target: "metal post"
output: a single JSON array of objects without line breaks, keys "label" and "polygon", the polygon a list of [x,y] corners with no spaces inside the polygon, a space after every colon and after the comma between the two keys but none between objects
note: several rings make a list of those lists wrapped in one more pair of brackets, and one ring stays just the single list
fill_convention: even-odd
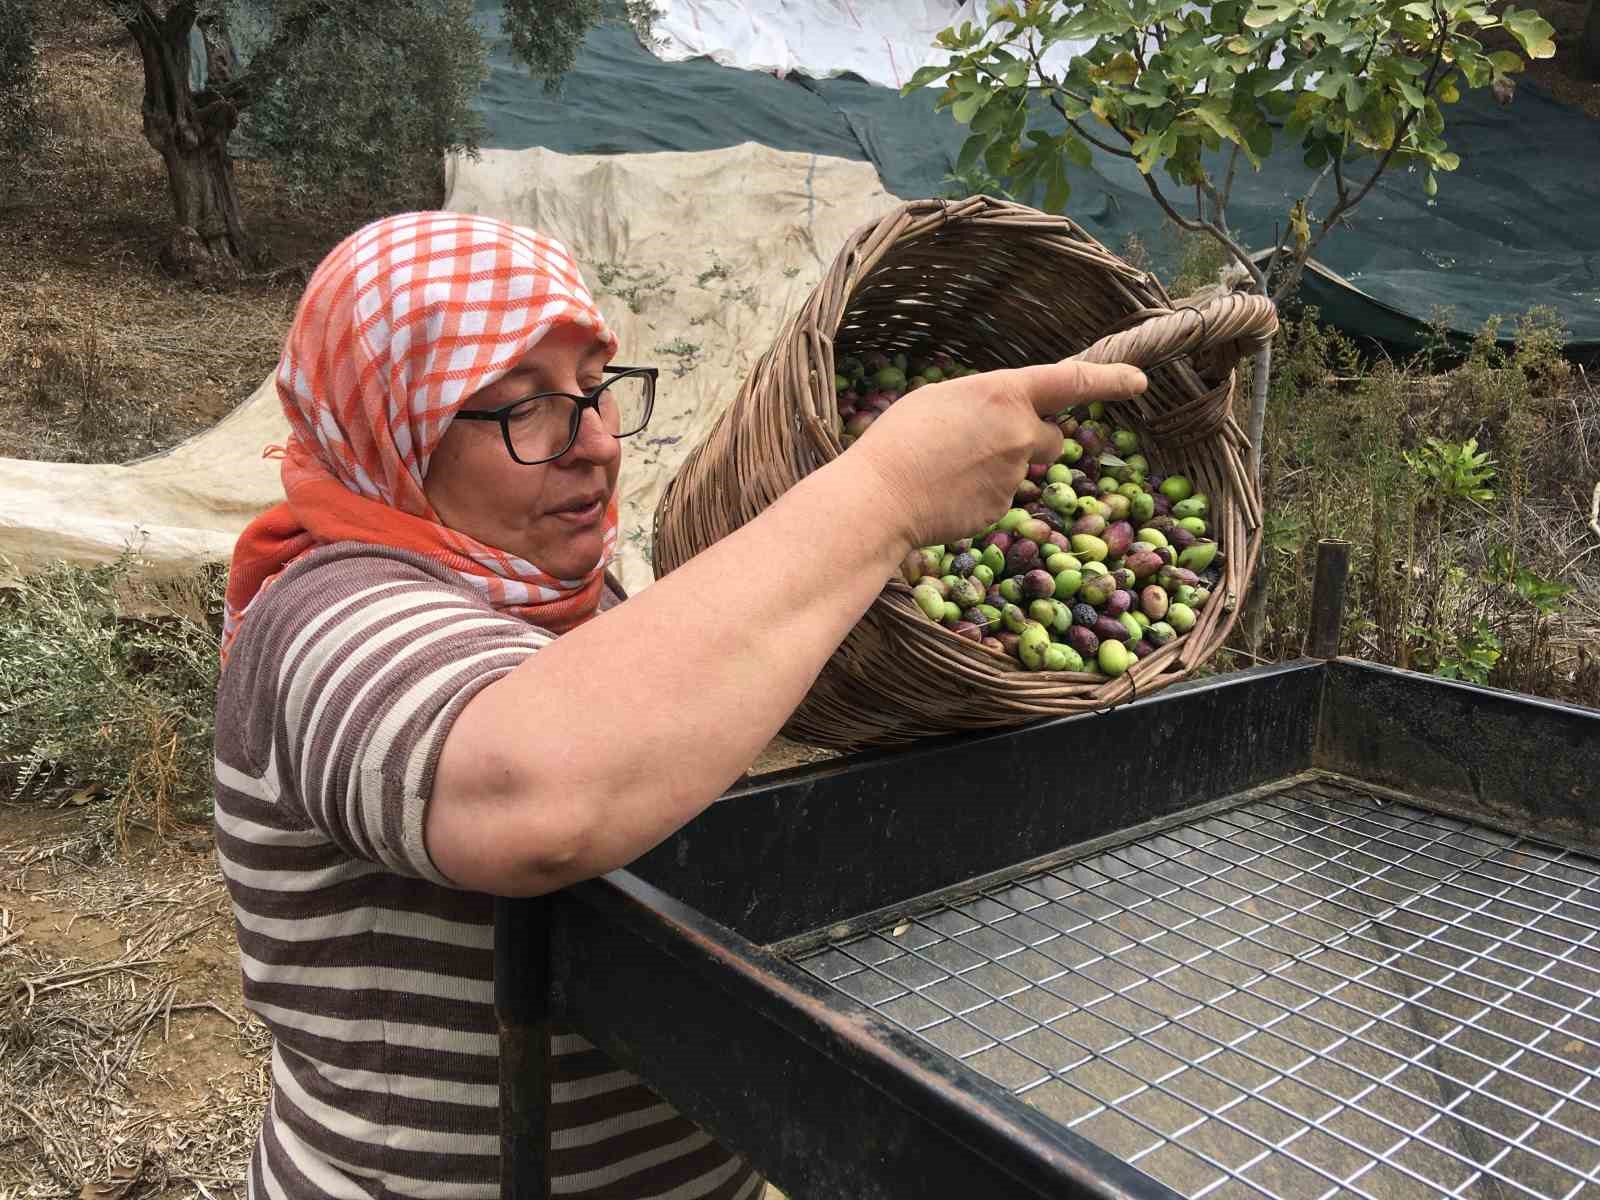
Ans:
[{"label": "metal post", "polygon": [[1317,559],[1306,652],[1308,657],[1326,659],[1338,657],[1344,612],[1345,589],[1348,572],[1350,542],[1336,539],[1320,539],[1317,549]]},{"label": "metal post", "polygon": [[494,999],[499,1035],[501,1166],[501,1200],[548,1200],[550,1195],[549,1162],[550,1138],[549,1112],[551,1079],[549,987],[550,897],[496,898],[494,916]]}]

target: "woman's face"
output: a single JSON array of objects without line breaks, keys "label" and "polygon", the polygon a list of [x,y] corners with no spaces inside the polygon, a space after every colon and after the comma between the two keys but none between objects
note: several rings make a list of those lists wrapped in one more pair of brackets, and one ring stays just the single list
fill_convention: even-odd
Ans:
[{"label": "woman's face", "polygon": [[[617,482],[621,443],[602,427],[598,413],[585,409],[575,445],[557,460],[527,467],[510,458],[498,422],[452,420],[430,460],[423,490],[442,523],[485,544],[522,557],[557,578],[576,580],[594,568],[602,552],[607,507]],[[553,329],[505,376],[469,396],[462,410],[492,411],[539,392],[587,393],[604,382],[605,349],[590,330],[568,324]]]}]

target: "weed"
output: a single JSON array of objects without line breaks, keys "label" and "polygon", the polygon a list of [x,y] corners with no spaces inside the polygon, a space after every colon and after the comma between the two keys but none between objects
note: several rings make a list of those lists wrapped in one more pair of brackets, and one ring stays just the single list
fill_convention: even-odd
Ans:
[{"label": "weed", "polygon": [[697,275],[696,280],[696,286],[705,288],[709,282],[725,280],[731,276],[733,270],[713,252],[712,257],[712,265]]},{"label": "weed", "polygon": [[1477,440],[1473,437],[1458,445],[1446,443],[1431,435],[1417,453],[1404,452],[1402,458],[1428,484],[1439,499],[1484,502],[1494,499],[1495,491],[1488,485],[1494,482],[1496,474],[1494,463],[1486,453],[1477,453]]},{"label": "weed", "polygon": [[224,571],[214,564],[188,576],[156,576],[131,548],[114,562],[92,567],[58,564],[17,578],[0,609],[0,754],[11,800],[65,787],[102,791],[114,797],[117,838],[123,843],[134,815],[146,815],[162,833],[176,822],[209,816],[213,719],[219,663],[218,640]]},{"label": "weed", "polygon": [[655,352],[677,359],[673,367],[674,376],[681,378],[699,365],[699,357],[702,350],[702,345],[680,337],[668,342],[658,344],[655,348]]},{"label": "weed", "polygon": [[639,314],[652,299],[668,299],[675,294],[675,289],[669,285],[669,277],[659,269],[635,268],[628,265],[608,262],[595,264],[595,276],[601,288],[623,300],[632,313]]}]

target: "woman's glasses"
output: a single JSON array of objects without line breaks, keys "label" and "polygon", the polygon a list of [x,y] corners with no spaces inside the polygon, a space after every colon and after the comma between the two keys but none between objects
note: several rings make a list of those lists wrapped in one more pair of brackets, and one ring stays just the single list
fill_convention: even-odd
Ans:
[{"label": "woman's glasses", "polygon": [[646,427],[652,411],[658,368],[615,366],[603,368],[611,377],[598,387],[583,395],[555,392],[540,393],[518,400],[495,411],[462,411],[455,414],[454,420],[498,421],[506,447],[513,460],[522,465],[535,465],[556,460],[568,453],[577,441],[584,409],[594,409],[604,429],[616,438],[628,437]]}]

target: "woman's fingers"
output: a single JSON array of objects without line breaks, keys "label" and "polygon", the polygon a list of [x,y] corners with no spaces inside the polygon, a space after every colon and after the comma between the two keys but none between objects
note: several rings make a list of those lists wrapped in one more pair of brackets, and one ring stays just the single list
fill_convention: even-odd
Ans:
[{"label": "woman's fingers", "polygon": [[1142,393],[1148,384],[1143,370],[1127,364],[1099,364],[1070,359],[1058,362],[1014,369],[1016,386],[1041,417],[1052,417],[1074,406],[1099,401],[1121,400]]}]

